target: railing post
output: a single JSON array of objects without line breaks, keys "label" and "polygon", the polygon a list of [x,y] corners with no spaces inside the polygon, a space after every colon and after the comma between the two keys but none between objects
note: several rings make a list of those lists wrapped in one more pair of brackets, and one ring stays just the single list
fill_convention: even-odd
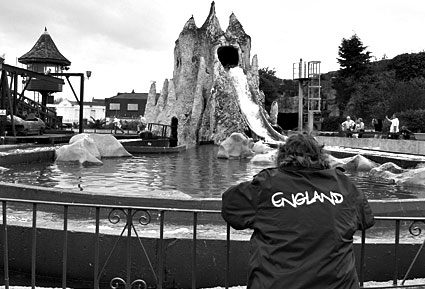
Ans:
[{"label": "railing post", "polygon": [[9,289],[9,277],[8,256],[8,245],[7,216],[7,210],[6,201],[3,201],[2,204],[3,224],[3,241],[4,261],[4,277],[5,289]]},{"label": "railing post", "polygon": [[230,226],[227,222],[226,241],[226,255],[225,274],[225,289],[228,289],[229,285],[229,281],[230,263]]},{"label": "railing post", "polygon": [[160,231],[159,250],[159,258],[158,265],[159,263],[158,270],[159,270],[158,275],[158,288],[161,289],[163,288],[163,284],[164,264],[165,259],[164,252],[164,227],[165,211],[160,211]]},{"label": "railing post", "polygon": [[99,265],[100,259],[99,261],[100,256],[99,249],[99,245],[100,225],[100,208],[96,207],[95,233],[94,244],[94,287],[95,289],[99,289],[99,275],[98,277],[99,271]]},{"label": "railing post", "polygon": [[126,252],[126,266],[127,270],[126,281],[126,289],[131,283],[131,240],[132,220],[132,210],[128,208],[127,213],[127,233]]},{"label": "railing post", "polygon": [[361,239],[361,248],[360,263],[359,267],[360,271],[360,286],[363,286],[364,282],[364,273],[365,263],[364,265],[365,249],[366,231],[364,230],[362,230]]},{"label": "railing post", "polygon": [[32,230],[32,253],[31,272],[31,284],[32,288],[35,288],[36,274],[36,254],[37,228],[37,204],[33,202],[33,211]]},{"label": "railing post", "polygon": [[192,257],[192,289],[196,289],[196,257],[197,235],[197,212],[193,212],[193,238]]},{"label": "railing post", "polygon": [[394,270],[393,281],[393,285],[397,285],[398,275],[398,251],[400,232],[400,220],[396,220],[395,236],[395,240],[394,259]]},{"label": "railing post", "polygon": [[63,231],[64,235],[63,240],[63,249],[62,268],[62,289],[66,289],[67,277],[67,257],[68,237],[68,205],[64,205],[64,220]]}]

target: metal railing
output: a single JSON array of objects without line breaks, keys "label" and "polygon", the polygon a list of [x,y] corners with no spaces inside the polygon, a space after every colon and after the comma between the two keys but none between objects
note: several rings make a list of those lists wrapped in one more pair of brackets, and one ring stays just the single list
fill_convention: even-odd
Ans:
[{"label": "metal railing", "polygon": [[[235,232],[221,218],[217,203],[209,209],[206,201],[199,202],[201,209],[161,207],[149,205],[145,206],[138,205],[138,198],[129,198],[108,205],[103,196],[91,197],[84,203],[77,198],[77,202],[69,201],[67,195],[59,194],[51,200],[45,199],[50,190],[44,194],[27,187],[22,188],[23,193],[13,197],[0,196],[2,215],[0,233],[3,276],[1,282],[8,288],[15,284],[39,287],[48,281],[64,288],[74,287],[97,288],[200,288],[220,286],[227,288],[236,284],[246,277],[246,259],[237,257],[239,252],[248,252],[247,242],[234,237]],[[394,241],[387,245],[394,249],[382,251],[394,261],[380,266],[392,267],[392,285],[371,287],[365,286],[366,275],[377,268],[370,268],[370,253],[377,254],[374,248],[370,248],[364,231],[361,236],[360,250],[357,267],[362,288],[406,288],[405,280],[415,277],[412,273],[420,258],[425,242],[415,246],[415,253],[406,271],[399,259],[406,257],[399,235],[406,227],[412,236],[421,236],[420,224],[425,224],[425,217],[378,217],[378,227],[394,228]],[[213,223],[211,239],[199,237],[199,232],[207,225]],[[175,237],[176,229],[186,228],[182,237]],[[425,284],[408,285],[409,288],[425,286]],[[19,281],[14,280],[15,275],[21,276]],[[26,279],[22,280],[22,274],[28,274]],[[374,256],[380,261],[382,256]],[[177,201],[178,205],[185,201]],[[136,205],[129,205],[132,201]]]}]

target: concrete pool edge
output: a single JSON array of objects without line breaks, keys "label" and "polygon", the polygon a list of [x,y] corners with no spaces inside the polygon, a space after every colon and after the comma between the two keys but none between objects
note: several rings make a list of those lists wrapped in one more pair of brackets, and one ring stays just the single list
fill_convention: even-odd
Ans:
[{"label": "concrete pool edge", "polygon": [[41,162],[50,161],[54,161],[55,157],[55,148],[47,147],[43,150],[38,150],[30,149],[26,150],[17,148],[18,151],[13,153],[4,153],[0,154],[0,166],[5,166],[13,164],[22,163]]},{"label": "concrete pool edge", "polygon": [[[82,193],[64,189],[52,188],[21,184],[13,184],[0,181],[0,198],[12,198],[22,200],[32,200],[48,202],[54,202],[59,200],[66,203],[75,204],[115,206],[140,207],[163,208],[173,208],[189,210],[221,210],[221,198],[192,198],[188,199],[170,198],[137,197],[117,196],[92,194],[88,192]],[[389,200],[369,200],[370,205],[374,213],[381,216],[401,216],[416,217],[423,213],[425,199],[391,199]]]}]

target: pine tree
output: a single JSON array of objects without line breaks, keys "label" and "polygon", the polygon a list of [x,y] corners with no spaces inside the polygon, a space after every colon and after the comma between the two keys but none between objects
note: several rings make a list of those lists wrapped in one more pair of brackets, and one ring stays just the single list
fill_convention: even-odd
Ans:
[{"label": "pine tree", "polygon": [[339,58],[337,58],[339,65],[340,63],[341,68],[339,72],[340,77],[344,78],[352,76],[359,78],[369,73],[370,66],[369,68],[371,53],[372,52],[366,51],[367,47],[363,46],[363,44],[359,37],[355,34],[348,39],[343,38],[338,52]]},{"label": "pine tree", "polygon": [[333,86],[337,93],[337,99],[340,109],[340,113],[344,113],[347,105],[350,100],[352,95],[356,92],[355,85],[361,78],[367,76],[370,72],[370,57],[371,52],[366,51],[367,47],[363,46],[362,40],[355,34],[348,39],[343,38],[338,52],[339,58],[337,58],[341,68],[338,72],[336,79],[333,82]]}]

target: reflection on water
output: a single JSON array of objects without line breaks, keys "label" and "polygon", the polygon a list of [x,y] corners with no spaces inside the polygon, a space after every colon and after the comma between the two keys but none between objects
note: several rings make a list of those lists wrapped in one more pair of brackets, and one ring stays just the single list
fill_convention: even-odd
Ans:
[{"label": "reflection on water", "polygon": [[[253,164],[248,160],[225,160],[216,158],[218,147],[213,145],[205,145],[193,148],[179,154],[143,155],[127,158],[102,159],[103,166],[84,167],[78,164],[68,163],[47,163],[19,164],[12,166],[10,170],[2,174],[2,181],[68,189],[79,191],[88,191],[95,194],[124,195],[128,196],[141,195],[150,196],[155,195],[155,191],[179,191],[194,197],[220,197],[222,192],[229,186],[245,180],[250,180],[254,174],[268,166]],[[364,172],[348,172],[356,181],[359,187],[372,199],[405,198],[425,198],[425,191],[421,188],[403,187],[395,185],[383,179],[373,179]]]}]

